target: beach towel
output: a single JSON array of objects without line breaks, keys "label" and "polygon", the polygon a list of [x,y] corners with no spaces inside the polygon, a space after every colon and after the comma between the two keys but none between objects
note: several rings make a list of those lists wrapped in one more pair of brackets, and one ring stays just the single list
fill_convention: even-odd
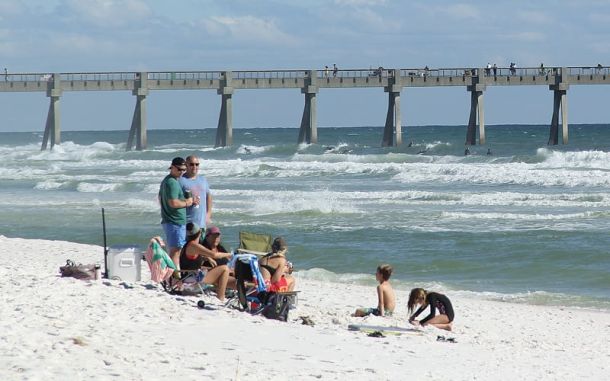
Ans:
[{"label": "beach towel", "polygon": [[158,283],[163,281],[167,281],[172,275],[176,269],[176,267],[174,263],[161,245],[162,240],[158,237],[154,237],[151,241],[145,254],[145,258],[151,271],[151,280]]}]

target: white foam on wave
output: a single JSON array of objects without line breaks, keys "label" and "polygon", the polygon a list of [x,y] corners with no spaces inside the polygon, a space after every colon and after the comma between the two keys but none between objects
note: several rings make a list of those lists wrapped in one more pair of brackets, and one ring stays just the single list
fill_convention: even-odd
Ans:
[{"label": "white foam on wave", "polygon": [[502,164],[484,163],[473,163],[469,164],[459,163],[444,164],[440,163],[427,164],[422,163],[404,165],[400,172],[393,176],[393,180],[405,183],[426,183],[435,182],[447,184],[458,183],[502,185],[554,186],[577,187],[610,186],[610,172],[603,170],[593,170],[585,171],[566,168],[550,168],[547,164],[507,163]]},{"label": "white foam on wave", "polygon": [[34,189],[41,190],[53,190],[61,188],[61,187],[66,183],[62,182],[53,181],[51,180],[41,182],[37,183],[34,187]]},{"label": "white foam on wave", "polygon": [[474,219],[493,220],[507,220],[530,221],[555,220],[563,220],[583,218],[591,218],[595,213],[591,212],[556,214],[542,214],[536,213],[532,214],[522,213],[475,212],[442,212],[440,217],[447,219],[460,219],[470,220]]},{"label": "white foam on wave", "polygon": [[326,214],[341,213],[359,213],[358,209],[348,200],[344,200],[339,197],[337,192],[321,191],[311,192],[289,191],[222,191],[217,194],[219,195],[231,193],[234,195],[241,194],[248,194],[250,197],[238,197],[241,204],[239,208],[239,213],[246,213],[254,215],[267,215],[281,213],[314,212]]},{"label": "white foam on wave", "polygon": [[544,161],[540,165],[552,167],[564,167],[600,169],[610,170],[610,153],[598,150],[580,151],[575,151],[565,152],[555,151],[545,148],[539,148],[536,154],[544,158]]},{"label": "white foam on wave", "polygon": [[113,192],[118,190],[121,186],[121,184],[96,183],[90,183],[82,182],[77,185],[77,191],[85,193]]},{"label": "white foam on wave", "polygon": [[269,150],[269,149],[275,147],[273,146],[262,146],[246,145],[242,144],[237,148],[236,153],[241,154],[259,154]]}]

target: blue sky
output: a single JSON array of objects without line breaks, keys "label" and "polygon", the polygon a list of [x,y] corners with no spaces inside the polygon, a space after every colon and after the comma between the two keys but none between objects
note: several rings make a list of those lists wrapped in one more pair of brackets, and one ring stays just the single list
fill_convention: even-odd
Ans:
[{"label": "blue sky", "polygon": [[[310,0],[224,1],[188,0],[0,0],[0,69],[5,67],[11,72],[41,72],[296,69],[320,68],[335,63],[341,68],[365,68],[383,66],[387,68],[484,66],[488,61],[503,67],[514,61],[519,66],[593,66],[599,63],[610,67],[610,1],[567,1],[563,0],[507,1]],[[135,100],[129,92],[93,93],[64,93],[61,104],[62,130],[129,129]],[[152,92],[148,99],[148,128],[207,128],[216,126],[221,99],[214,91]],[[299,127],[304,99],[298,90],[243,91],[234,94],[234,127]],[[382,126],[385,120],[387,97],[381,88],[357,90],[321,90],[318,96],[318,126]],[[405,89],[402,94],[402,121],[405,126],[439,124],[463,125],[468,121],[469,95],[464,88],[436,89]],[[548,124],[552,114],[552,92],[541,86],[516,88],[488,88],[485,94],[486,124],[523,123]],[[41,93],[30,94],[0,93],[0,131],[43,131],[49,100]],[[572,86],[568,93],[569,121],[573,123],[610,123],[610,86]]]}]

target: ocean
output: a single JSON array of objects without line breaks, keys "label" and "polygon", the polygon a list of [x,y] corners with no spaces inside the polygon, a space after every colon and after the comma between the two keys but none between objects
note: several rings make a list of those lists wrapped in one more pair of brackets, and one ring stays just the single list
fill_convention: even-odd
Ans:
[{"label": "ocean", "polygon": [[[236,248],[240,229],[284,236],[289,244],[289,257],[301,277],[375,286],[374,272],[380,262],[394,266],[393,283],[403,289],[419,286],[443,292],[517,303],[562,305],[610,311],[610,125],[571,125],[568,145],[547,146],[549,126],[533,125],[487,125],[487,145],[470,147],[470,155],[464,156],[466,126],[427,126],[403,127],[403,146],[381,149],[382,127],[318,128],[319,144],[297,145],[298,128],[234,129],[234,145],[226,148],[214,148],[216,129],[148,131],[148,150],[125,152],[128,131],[62,132],[62,144],[49,151],[40,151],[42,132],[0,133],[0,235],[103,245],[101,208],[105,209],[109,245],[130,244],[145,246],[151,236],[162,234],[157,193],[172,157],[198,154],[213,192],[213,223],[221,228],[224,245]],[[46,253],[32,253],[26,262]]]}]

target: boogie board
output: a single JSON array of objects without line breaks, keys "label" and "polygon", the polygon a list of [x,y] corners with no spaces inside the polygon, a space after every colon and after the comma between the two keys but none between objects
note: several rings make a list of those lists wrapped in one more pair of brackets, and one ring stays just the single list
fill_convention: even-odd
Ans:
[{"label": "boogie board", "polygon": [[366,324],[348,324],[348,330],[353,331],[359,331],[367,333],[379,332],[398,335],[403,334],[414,334],[419,335],[424,334],[420,330],[413,328],[408,328],[393,326],[366,325]]}]

